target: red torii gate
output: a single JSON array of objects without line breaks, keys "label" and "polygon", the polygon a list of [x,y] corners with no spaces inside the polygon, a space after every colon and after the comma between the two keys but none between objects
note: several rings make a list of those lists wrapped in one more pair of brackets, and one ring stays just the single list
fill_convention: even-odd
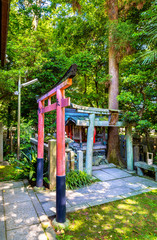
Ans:
[{"label": "red torii gate", "polygon": [[[77,65],[73,64],[66,73],[61,80],[66,77],[67,80],[63,82],[56,86],[50,91],[41,97],[37,100],[38,104],[38,138],[37,161],[37,180],[36,184],[38,188],[43,186],[43,176],[44,154],[44,113],[56,110],[57,114],[57,120],[56,118],[57,126],[56,136],[57,138],[57,146],[56,153],[57,151],[56,168],[56,222],[64,223],[66,219],[66,207],[65,184],[65,107],[70,105],[70,98],[65,98],[65,89],[72,85],[72,79],[76,73]],[[56,95],[56,102],[51,105],[51,97]],[[48,98],[48,106],[45,106],[45,102]]]}]

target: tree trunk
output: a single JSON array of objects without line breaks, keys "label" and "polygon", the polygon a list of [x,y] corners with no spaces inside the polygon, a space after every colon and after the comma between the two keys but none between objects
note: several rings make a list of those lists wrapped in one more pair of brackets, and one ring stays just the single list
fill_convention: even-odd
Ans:
[{"label": "tree trunk", "polygon": [[[109,109],[118,109],[118,102],[117,98],[119,91],[119,68],[116,56],[116,52],[113,44],[112,43],[113,35],[113,31],[115,31],[114,27],[113,23],[114,24],[118,23],[118,0],[108,0],[108,13],[110,25],[109,40],[109,75],[111,76],[109,90]],[[108,150],[107,157],[108,161],[113,163],[116,164],[120,163],[120,157],[119,138],[119,131],[117,127],[109,127],[108,130]]]}]

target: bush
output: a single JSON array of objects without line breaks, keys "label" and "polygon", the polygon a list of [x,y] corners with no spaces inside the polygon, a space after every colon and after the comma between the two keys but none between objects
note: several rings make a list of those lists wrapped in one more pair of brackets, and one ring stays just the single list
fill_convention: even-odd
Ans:
[{"label": "bush", "polygon": [[66,185],[67,189],[73,189],[83,187],[92,183],[93,181],[92,177],[85,172],[79,171],[69,171],[71,172],[67,173],[66,178]]},{"label": "bush", "polygon": [[19,170],[20,170],[21,176],[21,178],[28,178],[29,180],[36,181],[36,165],[37,161],[36,156],[36,152],[32,151],[31,152],[29,156],[25,154],[25,153],[21,151],[21,156],[20,160],[15,159],[16,166],[14,167]]}]

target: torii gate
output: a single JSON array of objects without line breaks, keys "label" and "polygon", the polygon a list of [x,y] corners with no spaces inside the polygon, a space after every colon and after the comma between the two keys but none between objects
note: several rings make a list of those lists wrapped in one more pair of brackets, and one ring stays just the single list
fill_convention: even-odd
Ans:
[{"label": "torii gate", "polygon": [[[57,114],[56,124],[57,132],[56,130],[57,139],[56,154],[57,152],[56,167],[56,222],[64,223],[66,219],[66,207],[65,184],[65,107],[70,105],[70,98],[65,98],[65,89],[72,85],[72,78],[76,75],[77,65],[73,64],[66,73],[57,84],[54,88],[44,95],[37,100],[38,104],[38,137],[37,160],[37,180],[36,184],[38,188],[43,186],[43,177],[44,155],[44,113],[56,110]],[[56,102],[51,105],[51,97],[56,95]],[[45,102],[48,98],[48,106],[45,106]],[[64,78],[68,79],[61,83]]]}]

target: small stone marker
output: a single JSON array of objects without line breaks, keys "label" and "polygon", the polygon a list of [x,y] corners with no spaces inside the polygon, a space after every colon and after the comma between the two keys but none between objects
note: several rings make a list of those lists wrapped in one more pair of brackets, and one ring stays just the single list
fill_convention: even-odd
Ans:
[{"label": "small stone marker", "polygon": [[83,171],[83,151],[79,150],[78,149],[77,154],[78,166],[78,170],[81,171]]},{"label": "small stone marker", "polygon": [[152,165],[153,163],[153,153],[147,152],[147,163],[148,165]]},{"label": "small stone marker", "polygon": [[133,148],[133,153],[134,163],[138,161],[139,161],[139,145],[135,145]]},{"label": "small stone marker", "polygon": [[35,139],[38,140],[38,133],[35,133]]},{"label": "small stone marker", "polygon": [[0,162],[3,162],[3,125],[0,121]]},{"label": "small stone marker", "polygon": [[50,180],[49,187],[52,191],[56,185],[56,140],[54,139],[52,139],[48,141],[48,151],[49,167],[49,182]]},{"label": "small stone marker", "polygon": [[75,166],[75,152],[74,151],[70,151],[70,169],[73,170],[74,170]]}]

